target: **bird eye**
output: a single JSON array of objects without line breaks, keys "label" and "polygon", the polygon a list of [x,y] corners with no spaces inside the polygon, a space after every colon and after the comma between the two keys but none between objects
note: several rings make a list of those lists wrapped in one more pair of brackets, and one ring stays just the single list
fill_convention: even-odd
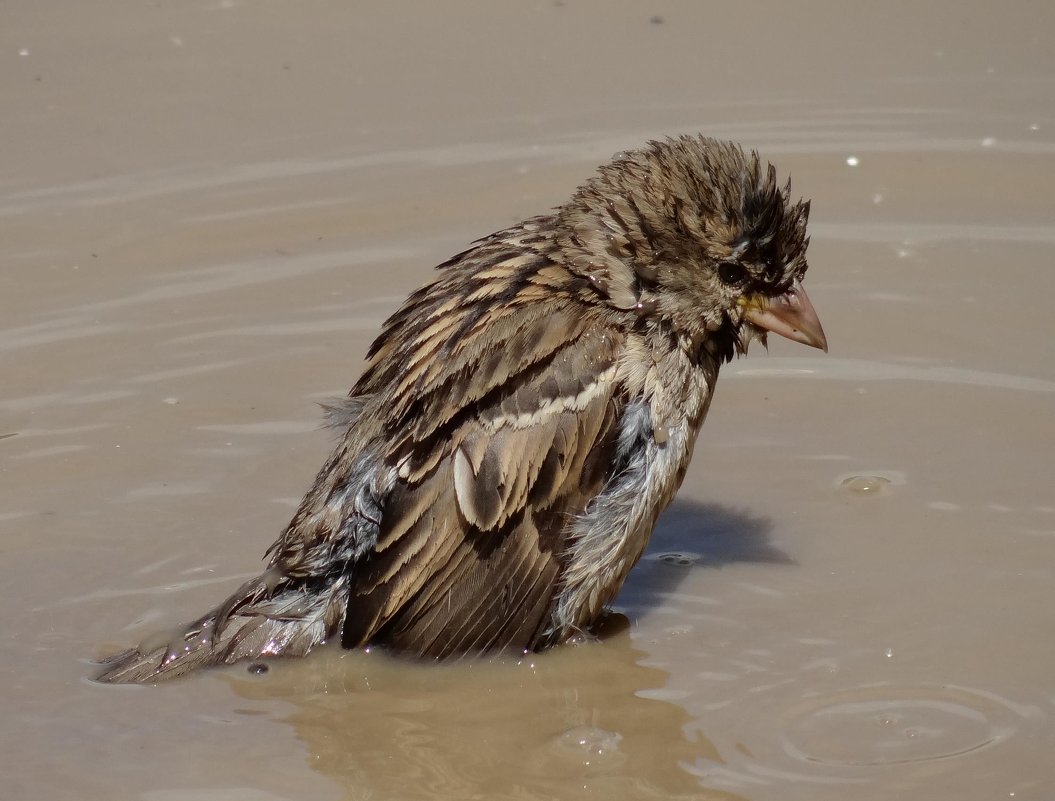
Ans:
[{"label": "bird eye", "polygon": [[738,286],[744,282],[747,276],[746,271],[743,266],[735,262],[723,262],[718,265],[718,275],[721,281],[730,286]]}]

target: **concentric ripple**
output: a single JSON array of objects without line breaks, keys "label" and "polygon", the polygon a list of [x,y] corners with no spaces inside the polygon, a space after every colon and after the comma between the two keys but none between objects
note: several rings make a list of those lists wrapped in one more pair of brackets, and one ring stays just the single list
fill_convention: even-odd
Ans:
[{"label": "concentric ripple", "polygon": [[987,748],[1011,738],[1033,710],[1021,708],[999,697],[985,692],[947,685],[912,687],[877,686],[860,688],[809,700],[790,710],[791,719],[781,739],[784,750],[789,756],[805,762],[841,766],[873,766],[922,762],[952,758]]}]

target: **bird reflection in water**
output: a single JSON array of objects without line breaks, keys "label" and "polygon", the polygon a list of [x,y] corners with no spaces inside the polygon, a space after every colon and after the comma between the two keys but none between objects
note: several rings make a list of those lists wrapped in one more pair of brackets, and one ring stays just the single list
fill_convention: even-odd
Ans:
[{"label": "bird reflection in water", "polygon": [[254,701],[291,703],[293,711],[283,717],[307,746],[313,766],[354,798],[440,799],[490,798],[592,798],[681,799],[734,801],[741,797],[706,789],[680,765],[719,758],[714,746],[703,736],[685,737],[691,716],[678,704],[641,695],[667,686],[668,672],[641,663],[647,655],[632,645],[624,617],[611,614],[602,633],[604,643],[590,642],[520,659],[512,657],[441,664],[420,664],[392,658],[375,648],[371,653],[324,648],[314,660],[272,660],[262,675],[242,667],[228,672],[236,693]]}]

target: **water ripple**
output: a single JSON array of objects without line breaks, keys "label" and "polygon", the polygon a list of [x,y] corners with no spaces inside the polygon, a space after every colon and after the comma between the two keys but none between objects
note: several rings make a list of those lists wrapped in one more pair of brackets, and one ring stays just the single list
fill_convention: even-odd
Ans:
[{"label": "water ripple", "polygon": [[856,359],[799,357],[795,358],[770,358],[768,364],[760,366],[755,364],[731,365],[727,370],[728,378],[801,378],[849,381],[919,381],[931,383],[954,384],[1035,392],[1055,392],[1055,382],[1032,377],[963,368],[936,366],[920,366]]}]

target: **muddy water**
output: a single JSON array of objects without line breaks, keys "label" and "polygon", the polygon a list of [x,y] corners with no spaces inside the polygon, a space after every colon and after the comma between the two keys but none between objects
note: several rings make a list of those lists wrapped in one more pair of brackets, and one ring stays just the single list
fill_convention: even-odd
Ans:
[{"label": "muddy water", "polygon": [[[1055,356],[1052,349],[1055,244],[1055,16],[1049,3],[890,3],[865,14],[831,1],[768,11],[691,3],[380,4],[103,0],[90,4],[7,4],[0,36],[3,155],[0,159],[0,594],[5,608],[0,755],[6,798],[271,801],[275,799],[664,798],[776,800],[1052,798],[1055,794],[1055,589]],[[611,152],[665,133],[701,130],[761,148],[813,203],[810,291],[833,346],[828,357],[782,342],[727,367],[686,484],[616,606],[630,624],[603,641],[526,660],[424,668],[331,650],[258,676],[216,672],[160,688],[107,688],[88,683],[89,659],[194,616],[254,571],[329,448],[314,404],[351,386],[378,323],[444,258],[472,238],[558,203]]]}]

